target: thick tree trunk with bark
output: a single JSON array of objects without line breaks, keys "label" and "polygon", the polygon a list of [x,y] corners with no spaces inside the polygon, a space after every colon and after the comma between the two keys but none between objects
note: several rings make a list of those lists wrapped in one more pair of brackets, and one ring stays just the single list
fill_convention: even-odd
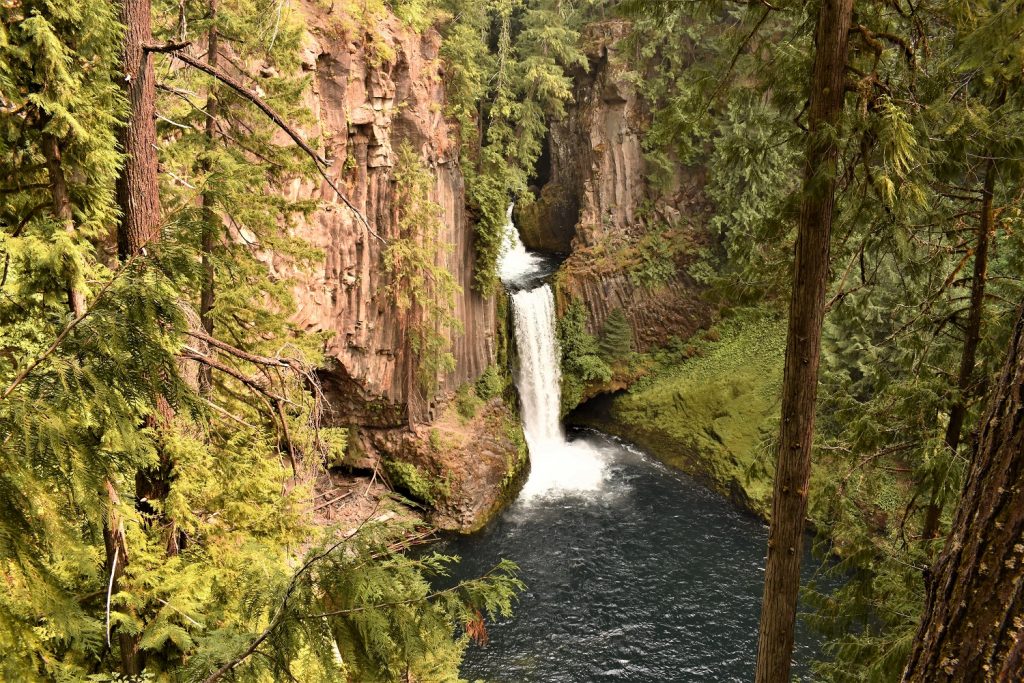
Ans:
[{"label": "thick tree trunk with bark", "polygon": [[972,683],[1024,681],[1024,306],[1020,307],[1004,365],[981,422],[977,448],[947,542],[934,567],[923,617],[903,679],[904,683]]},{"label": "thick tree trunk with bark", "polygon": [[[144,48],[152,42],[151,13],[151,0],[120,0],[120,18],[126,28],[122,66],[125,78],[122,84],[130,107],[126,123],[119,133],[119,142],[126,160],[116,183],[117,200],[122,213],[117,235],[119,256],[124,260],[141,254],[149,244],[159,238],[161,224],[159,194],[155,120],[155,78],[151,58]],[[136,498],[141,509],[149,506],[145,501],[166,495],[166,472],[170,467],[162,451],[159,472],[136,472]],[[116,588],[128,562],[123,535],[114,525],[107,532],[114,535],[106,540],[107,564]],[[139,635],[123,633],[119,635],[123,675],[138,676],[144,667],[144,658],[138,647]],[[158,414],[150,419],[151,425],[168,425],[173,418],[173,411],[163,396],[154,397]],[[177,552],[177,533],[172,522],[169,533],[168,553]],[[116,564],[114,554],[120,548],[125,550],[118,555]]]},{"label": "thick tree trunk with bark", "polygon": [[118,201],[123,213],[118,231],[118,245],[121,258],[125,259],[138,253],[159,235],[160,211],[158,191],[155,119],[155,80],[151,58],[143,48],[152,42],[150,0],[120,0],[120,17],[126,28],[125,46],[121,64],[125,77],[123,85],[130,107],[127,121],[119,136],[120,147],[126,155],[126,160],[116,185]]},{"label": "thick tree trunk with bark", "polygon": [[853,0],[822,0],[815,35],[815,52],[810,91],[809,128],[791,297],[781,413],[781,424],[759,636],[756,681],[760,683],[782,683],[789,680],[795,626],[815,414],[821,334],[828,277],[830,236],[833,210],[838,150],[831,133],[843,109],[848,34],[852,17]]},{"label": "thick tree trunk with bark", "polygon": [[[981,337],[981,323],[984,310],[984,301],[987,277],[989,241],[994,225],[994,214],[993,199],[996,171],[995,162],[991,158],[986,164],[982,193],[982,202],[977,232],[969,310],[958,377],[956,398],[951,408],[944,440],[945,446],[951,455],[955,455],[959,446],[968,403],[975,393],[974,372],[977,350]],[[924,539],[937,538],[942,509],[938,497],[937,483],[926,512],[923,534]]]}]

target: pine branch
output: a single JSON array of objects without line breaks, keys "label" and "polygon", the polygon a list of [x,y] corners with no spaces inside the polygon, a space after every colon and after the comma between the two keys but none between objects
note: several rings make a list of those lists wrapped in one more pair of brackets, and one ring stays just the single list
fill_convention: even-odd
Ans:
[{"label": "pine branch", "polygon": [[345,615],[363,612],[373,609],[396,607],[426,602],[438,597],[451,594],[463,589],[466,585],[480,582],[492,576],[502,569],[500,565],[494,567],[479,578],[472,581],[464,581],[450,588],[438,590],[422,597],[355,607],[296,617],[296,619],[303,620]]},{"label": "pine branch", "polygon": [[146,255],[145,250],[129,258],[125,263],[103,287],[84,312],[72,320],[60,333],[47,349],[20,372],[0,396],[0,400],[7,399],[20,384],[44,361],[52,355],[69,334],[93,312],[97,303],[110,289],[117,280],[132,264],[138,257]]},{"label": "pine branch", "polygon": [[201,363],[230,376],[242,383],[251,389],[277,403],[293,403],[287,399],[275,393],[262,382],[247,376],[233,368],[215,359],[200,353],[196,350],[186,346],[184,353],[179,354],[180,358]]},{"label": "pine branch", "polygon": [[238,358],[255,364],[290,368],[302,371],[304,369],[301,363],[297,360],[286,358],[262,356],[250,353],[198,330],[187,330],[186,334]]},{"label": "pine branch", "polygon": [[183,44],[149,45],[145,47],[146,52],[166,53],[199,70],[215,78],[231,88],[258,108],[292,139],[298,146],[318,164],[328,165],[329,161],[312,149],[299,133],[292,128],[279,114],[256,93],[225,73],[207,64],[188,55],[184,50],[190,43]]},{"label": "pine branch", "polygon": [[706,101],[702,109],[706,110],[714,104],[714,100],[718,97],[727,85],[730,79],[737,62],[742,54],[747,48],[768,17],[771,11],[778,9],[765,2],[765,9],[751,30],[746,36],[736,50],[732,57],[722,78]]},{"label": "pine branch", "polygon": [[248,647],[240,654],[204,679],[203,683],[215,683],[236,668],[257,650],[257,649],[285,619],[287,605],[300,580],[313,565],[327,556],[343,544],[358,534],[361,530],[375,515],[382,500],[378,499],[372,510],[360,523],[356,528],[345,534],[340,539],[325,550],[313,556],[293,575],[282,601],[266,629],[250,643]]}]

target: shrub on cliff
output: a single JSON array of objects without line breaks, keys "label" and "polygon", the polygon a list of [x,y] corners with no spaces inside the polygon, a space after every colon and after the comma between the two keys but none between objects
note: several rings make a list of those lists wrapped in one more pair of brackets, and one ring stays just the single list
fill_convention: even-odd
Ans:
[{"label": "shrub on cliff", "polygon": [[621,308],[615,308],[608,315],[603,326],[599,346],[600,357],[609,364],[613,364],[627,360],[632,351],[633,344],[632,329]]},{"label": "shrub on cliff", "polygon": [[562,410],[563,414],[575,407],[582,400],[587,384],[609,382],[614,372],[601,355],[597,339],[586,330],[587,313],[584,304],[578,300],[573,300],[562,317],[558,321],[557,330],[561,355],[562,383]]}]

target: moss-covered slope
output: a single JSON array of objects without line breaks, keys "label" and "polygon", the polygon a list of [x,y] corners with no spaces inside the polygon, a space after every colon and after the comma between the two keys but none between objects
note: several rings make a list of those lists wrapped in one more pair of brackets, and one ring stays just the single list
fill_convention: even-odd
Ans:
[{"label": "moss-covered slope", "polygon": [[776,316],[758,315],[723,322],[690,347],[658,353],[652,373],[627,392],[599,400],[569,416],[572,422],[597,427],[637,443],[665,462],[707,482],[715,489],[762,516],[767,516],[771,496],[772,478],[767,446],[776,429],[784,358],[785,322]]}]

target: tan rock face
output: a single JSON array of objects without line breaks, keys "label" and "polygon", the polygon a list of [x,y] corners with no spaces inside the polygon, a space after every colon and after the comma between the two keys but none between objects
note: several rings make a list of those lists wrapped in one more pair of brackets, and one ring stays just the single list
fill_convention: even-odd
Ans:
[{"label": "tan rock face", "polygon": [[[416,496],[416,488],[429,490],[431,510],[428,515],[429,521],[439,528],[464,532],[475,531],[488,522],[517,491],[526,473],[527,456],[525,441],[517,420],[509,412],[502,399],[496,398],[483,405],[472,418],[463,418],[450,406],[439,414],[431,425],[418,425],[412,429],[369,430],[362,437],[366,449],[385,454],[379,470],[400,493]],[[411,465],[420,481],[418,488],[405,481],[394,463]]]},{"label": "tan rock face", "polygon": [[[679,167],[669,189],[655,189],[647,182],[642,143],[643,130],[650,116],[627,77],[615,44],[628,32],[628,24],[617,20],[590,25],[582,38],[590,61],[590,72],[575,75],[574,101],[565,120],[552,125],[549,137],[550,181],[542,187],[537,202],[516,212],[525,243],[532,248],[570,253],[557,278],[558,305],[561,312],[572,298],[581,299],[588,308],[591,331],[598,332],[609,312],[621,307],[634,330],[634,338],[641,350],[664,343],[671,335],[685,338],[710,321],[710,307],[700,300],[700,287],[686,272],[690,256],[675,254],[675,274],[654,286],[642,286],[628,273],[636,251],[655,223],[670,227],[674,236],[698,245],[706,238],[703,228],[710,207],[703,193],[703,169]],[[641,216],[642,206],[651,207]]]},{"label": "tan rock face", "polygon": [[409,343],[407,311],[400,311],[386,293],[388,278],[383,265],[384,242],[396,236],[396,214],[392,178],[397,146],[407,141],[436,176],[431,198],[443,208],[445,227],[439,257],[463,287],[454,304],[454,314],[463,329],[451,339],[456,369],[439,379],[439,395],[479,376],[494,357],[495,308],[493,299],[481,297],[471,289],[474,257],[471,228],[465,210],[464,185],[454,133],[442,115],[445,99],[437,33],[431,30],[419,35],[391,17],[376,26],[372,35],[351,29],[351,19],[308,0],[301,5],[309,26],[302,68],[312,77],[307,103],[315,121],[303,131],[308,138],[321,138],[327,157],[334,161],[327,174],[371,223],[372,234],[326,183],[296,183],[285,191],[293,198],[318,200],[322,205],[299,230],[300,235],[326,254],[321,266],[300,276],[294,294],[300,308],[296,320],[306,331],[334,333],[327,347],[332,362],[321,377],[337,422],[387,427],[430,420],[435,396],[424,396],[414,377],[415,355]]},{"label": "tan rock face", "polygon": [[[302,68],[312,79],[305,101],[313,120],[301,131],[308,140],[319,140],[326,157],[333,161],[327,175],[368,220],[369,229],[326,182],[296,182],[281,190],[292,199],[313,200],[320,206],[296,232],[324,254],[323,262],[299,274],[287,258],[267,255],[277,273],[295,278],[296,321],[305,331],[331,333],[327,346],[328,365],[319,373],[328,406],[325,423],[350,427],[349,465],[385,476],[385,467],[404,462],[438,491],[431,519],[441,527],[468,530],[478,526],[497,510],[525,465],[516,441],[509,436],[518,425],[504,401],[492,401],[479,417],[465,424],[452,420],[451,396],[459,385],[476,380],[496,358],[496,305],[493,297],[483,298],[472,289],[474,260],[473,229],[466,214],[464,179],[458,164],[458,141],[443,114],[445,100],[437,32],[429,30],[419,35],[390,16],[368,30],[356,29],[352,19],[310,0],[301,0],[307,26]],[[411,316],[388,295],[389,277],[383,259],[387,242],[397,236],[398,211],[393,180],[398,147],[407,142],[435,177],[430,199],[442,207],[444,227],[437,252],[438,263],[451,272],[462,290],[456,297],[452,311],[461,328],[450,340],[456,368],[439,378],[433,395],[424,395],[416,370],[419,365],[408,330]],[[444,437],[447,448],[437,448],[438,433]]]}]

